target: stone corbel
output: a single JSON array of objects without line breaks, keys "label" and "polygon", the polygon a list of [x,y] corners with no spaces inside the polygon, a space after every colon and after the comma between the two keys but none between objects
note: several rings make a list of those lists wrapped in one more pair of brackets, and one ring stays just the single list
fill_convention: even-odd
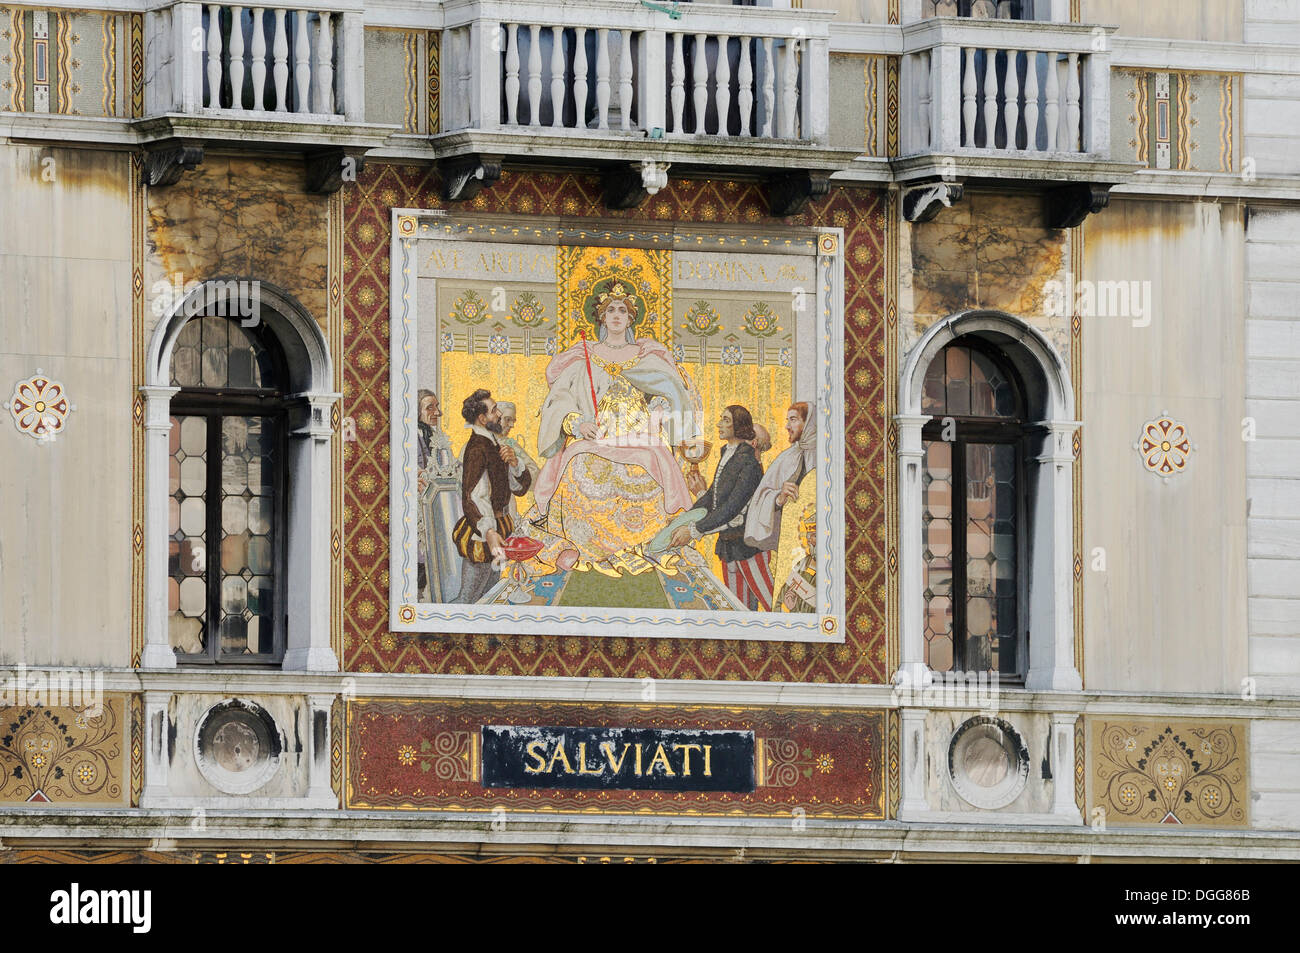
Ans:
[{"label": "stone corbel", "polygon": [[822,197],[829,192],[830,172],[819,170],[797,170],[774,176],[767,181],[765,189],[769,203],[770,214],[775,217],[784,217],[799,214],[806,206],[811,199]]},{"label": "stone corbel", "polygon": [[443,178],[443,198],[448,201],[461,201],[474,198],[483,188],[489,187],[499,179],[502,167],[502,157],[479,154],[471,154],[445,158],[439,161],[439,169]]},{"label": "stone corbel", "polygon": [[965,187],[959,182],[937,182],[917,186],[904,191],[902,199],[902,213],[906,221],[914,223],[928,222],[936,216],[941,208],[948,208],[963,197]]},{"label": "stone corbel", "polygon": [[307,192],[319,194],[331,194],[338,191],[345,181],[354,181],[364,166],[364,154],[353,153],[341,148],[332,148],[306,154],[305,159],[305,187]]},{"label": "stone corbel", "polygon": [[1089,213],[1098,213],[1108,205],[1110,184],[1077,183],[1048,191],[1044,197],[1046,223],[1049,228],[1058,229],[1071,228],[1080,225]]},{"label": "stone corbel", "polygon": [[617,210],[636,208],[667,185],[669,163],[646,159],[639,163],[607,169],[602,176],[604,201],[607,208]]},{"label": "stone corbel", "polygon": [[204,155],[204,147],[200,144],[172,144],[148,150],[145,156],[143,179],[143,184],[153,187],[169,186],[176,183],[184,170],[195,167],[202,162]]}]

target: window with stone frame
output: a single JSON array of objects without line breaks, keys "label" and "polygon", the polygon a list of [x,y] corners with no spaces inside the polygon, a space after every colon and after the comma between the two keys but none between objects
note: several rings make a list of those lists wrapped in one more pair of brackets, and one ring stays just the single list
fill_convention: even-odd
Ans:
[{"label": "window with stone frame", "polygon": [[934,671],[989,671],[1010,679],[1022,678],[1027,668],[1025,629],[1026,468],[1027,427],[1024,389],[1013,367],[990,344],[974,338],[955,340],[938,353],[927,369],[922,394],[922,411],[933,418],[923,429],[922,513],[925,663]]},{"label": "window with stone frame", "polygon": [[171,385],[180,388],[171,399],[168,549],[168,632],[178,663],[276,663],[285,653],[285,510],[288,436],[286,394],[288,377],[283,352],[264,324],[245,328],[237,319],[209,316],[190,319],[179,332],[171,358]]}]

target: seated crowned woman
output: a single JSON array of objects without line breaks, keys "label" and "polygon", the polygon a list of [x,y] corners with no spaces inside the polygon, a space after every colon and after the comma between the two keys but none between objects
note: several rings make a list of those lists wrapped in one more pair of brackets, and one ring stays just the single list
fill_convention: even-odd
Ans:
[{"label": "seated crowned woman", "polygon": [[546,371],[549,393],[540,413],[538,449],[546,461],[533,489],[537,508],[528,516],[545,543],[538,560],[562,569],[617,571],[620,555],[648,541],[677,513],[690,506],[691,497],[671,447],[698,437],[698,396],[663,343],[634,335],[642,307],[631,283],[616,278],[597,284],[583,311],[596,340],[584,336],[553,358]]}]

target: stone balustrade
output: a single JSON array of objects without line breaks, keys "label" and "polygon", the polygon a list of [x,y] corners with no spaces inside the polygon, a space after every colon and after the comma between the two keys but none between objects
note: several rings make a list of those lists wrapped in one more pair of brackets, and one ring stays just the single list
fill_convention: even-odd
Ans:
[{"label": "stone balustrade", "polygon": [[581,136],[596,131],[634,131],[653,137],[757,138],[821,144],[827,137],[829,82],[829,19],[803,11],[693,4],[678,6],[679,17],[627,0],[593,0],[579,4],[452,0],[444,8],[442,132],[462,130],[569,130]]},{"label": "stone balustrade", "polygon": [[903,154],[995,154],[1025,157],[1071,154],[1096,159],[1109,158],[1109,31],[1104,28],[1034,22],[933,19],[904,29],[903,93]]}]

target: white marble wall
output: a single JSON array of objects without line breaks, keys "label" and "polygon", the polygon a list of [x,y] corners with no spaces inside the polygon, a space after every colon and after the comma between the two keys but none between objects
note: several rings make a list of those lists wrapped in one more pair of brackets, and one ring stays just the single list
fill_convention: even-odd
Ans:
[{"label": "white marble wall", "polygon": [[[1107,210],[1086,220],[1084,278],[1093,281],[1149,281],[1153,304],[1148,324],[1126,316],[1084,318],[1082,420],[1085,685],[1088,689],[1149,692],[1239,692],[1247,670],[1246,603],[1246,446],[1240,433],[1245,401],[1243,247],[1242,210],[1239,206],[1209,202],[1136,201],[1115,197]],[[1186,470],[1164,479],[1145,469],[1136,447],[1145,423],[1165,413],[1187,427],[1194,447]]]},{"label": "white marble wall", "polygon": [[1300,721],[1272,719],[1252,721],[1250,729],[1251,806],[1250,811],[1252,826],[1257,829],[1300,830]]},{"label": "white marble wall", "polygon": [[1300,210],[1251,207],[1246,237],[1247,310],[1246,315],[1246,413],[1255,423],[1255,439],[1246,445],[1247,491],[1249,499],[1248,550],[1250,670],[1260,694],[1300,694],[1300,269]]},{"label": "white marble wall", "polygon": [[0,235],[0,388],[7,399],[18,381],[40,370],[64,384],[75,408],[60,436],[45,445],[18,431],[6,409],[0,423],[0,664],[129,665],[131,566],[131,291],[128,202],[129,154],[0,145],[0,182],[4,182]]}]

